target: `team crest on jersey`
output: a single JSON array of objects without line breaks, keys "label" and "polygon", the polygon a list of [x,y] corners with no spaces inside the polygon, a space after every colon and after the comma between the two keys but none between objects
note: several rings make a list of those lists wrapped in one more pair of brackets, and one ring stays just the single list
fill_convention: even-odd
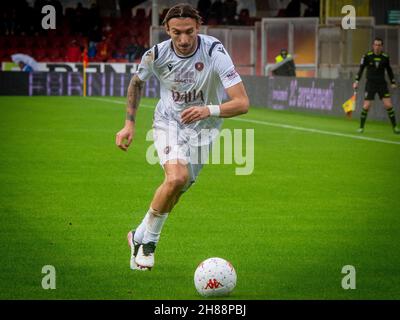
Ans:
[{"label": "team crest on jersey", "polygon": [[200,72],[201,71],[203,70],[204,66],[205,65],[201,62],[197,62],[195,65],[195,69]]},{"label": "team crest on jersey", "polygon": [[170,146],[166,146],[164,149],[164,153],[166,154],[170,154],[169,153],[171,149],[171,147]]}]

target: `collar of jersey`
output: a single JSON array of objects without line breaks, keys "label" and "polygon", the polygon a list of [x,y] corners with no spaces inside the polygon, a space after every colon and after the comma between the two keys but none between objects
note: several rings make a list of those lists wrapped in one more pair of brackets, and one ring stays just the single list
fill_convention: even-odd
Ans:
[{"label": "collar of jersey", "polygon": [[197,52],[198,51],[200,47],[201,39],[199,35],[197,37],[198,42],[196,50],[190,55],[186,56],[181,56],[176,53],[173,46],[172,39],[171,42],[171,48],[176,56],[182,59],[185,59],[193,57]]}]

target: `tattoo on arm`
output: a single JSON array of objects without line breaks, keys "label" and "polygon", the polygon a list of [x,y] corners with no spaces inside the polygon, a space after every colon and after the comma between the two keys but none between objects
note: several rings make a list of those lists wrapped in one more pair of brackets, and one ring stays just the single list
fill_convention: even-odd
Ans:
[{"label": "tattoo on arm", "polygon": [[128,111],[126,115],[126,120],[128,120],[134,122],[135,122],[135,116],[134,115],[129,113]]},{"label": "tattoo on arm", "polygon": [[144,82],[140,80],[138,76],[134,75],[132,78],[128,87],[127,100],[127,109],[126,120],[129,120],[133,122],[135,121],[135,117],[137,109],[138,108],[142,92]]}]

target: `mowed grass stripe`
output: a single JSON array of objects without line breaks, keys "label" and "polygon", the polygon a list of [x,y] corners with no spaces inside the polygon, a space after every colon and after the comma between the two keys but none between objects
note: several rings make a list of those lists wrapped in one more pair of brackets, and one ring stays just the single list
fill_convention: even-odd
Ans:
[{"label": "mowed grass stripe", "polygon": [[[231,261],[238,272],[238,285],[231,299],[392,299],[398,297],[399,285],[400,244],[398,231],[400,227],[400,191],[396,173],[400,171],[398,146],[351,139],[333,139],[321,134],[304,134],[299,131],[245,122],[225,121],[226,128],[255,128],[255,170],[251,176],[235,176],[234,165],[206,165],[190,191],[185,194],[166,222],[157,251],[155,269],[148,273],[139,273],[129,270],[129,252],[125,238],[128,230],[140,222],[163,175],[159,165],[151,166],[145,160],[146,149],[152,143],[145,140],[146,131],[151,127],[152,112],[138,112],[137,132],[133,144],[127,154],[116,148],[114,139],[124,120],[123,98],[112,107],[94,100],[75,97],[2,97],[0,105],[0,179],[1,183],[0,202],[1,219],[0,228],[0,278],[0,298],[54,299],[198,299],[193,284],[193,273],[200,260],[213,256],[221,256]],[[341,119],[309,116],[252,108],[246,117],[310,128],[326,128],[335,132],[344,132],[354,125]],[[57,269],[57,290],[46,291],[41,288],[41,266],[52,263]],[[355,265],[357,272],[357,290],[342,290],[341,285],[341,268],[347,264]],[[389,125],[371,122],[368,126],[372,133],[384,138]],[[157,100],[143,99],[144,104],[153,106]]]},{"label": "mowed grass stripe", "polygon": [[[310,128],[301,127],[288,124],[276,123],[246,118],[229,118],[224,120],[230,120],[251,123],[262,125],[294,130],[300,131],[320,134],[348,138],[367,141],[383,143],[390,144],[400,145],[400,141],[395,141],[362,136],[360,135],[355,135],[329,131],[322,130]],[[127,104],[121,101],[109,99],[97,98],[91,98],[92,100],[115,103],[120,104]],[[155,109],[153,105],[144,104],[143,103],[139,106],[151,109]]]}]

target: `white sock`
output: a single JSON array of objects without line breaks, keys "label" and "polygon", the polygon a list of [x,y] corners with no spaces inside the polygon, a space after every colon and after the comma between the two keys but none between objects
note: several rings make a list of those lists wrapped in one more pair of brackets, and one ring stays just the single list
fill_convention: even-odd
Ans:
[{"label": "white sock", "polygon": [[142,242],[143,243],[147,243],[152,242],[157,243],[159,240],[162,228],[168,216],[168,213],[165,213],[161,214],[157,212],[150,208],[149,212],[149,216],[147,220],[146,231],[145,229],[144,236]]},{"label": "white sock", "polygon": [[136,228],[134,236],[134,241],[139,242],[137,243],[142,243],[142,242],[146,228],[147,222],[149,217],[151,213],[150,212],[151,209],[149,209],[139,226]]}]

